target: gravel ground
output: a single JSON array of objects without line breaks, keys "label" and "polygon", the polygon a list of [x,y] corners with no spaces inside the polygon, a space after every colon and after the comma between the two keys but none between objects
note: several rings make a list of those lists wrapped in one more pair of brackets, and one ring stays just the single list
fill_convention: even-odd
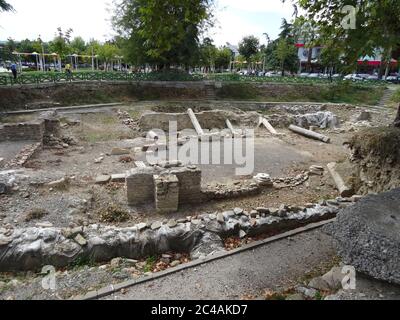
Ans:
[{"label": "gravel ground", "polygon": [[266,289],[276,291],[291,286],[296,283],[307,274],[317,273],[330,268],[335,258],[335,252],[330,237],[324,234],[320,230],[316,230],[295,236],[289,239],[284,239],[274,243],[206,264],[196,268],[190,269],[142,284],[138,285],[127,290],[124,294],[118,293],[104,299],[111,300],[172,300],[238,299],[244,298],[249,295],[256,297],[261,297]]}]

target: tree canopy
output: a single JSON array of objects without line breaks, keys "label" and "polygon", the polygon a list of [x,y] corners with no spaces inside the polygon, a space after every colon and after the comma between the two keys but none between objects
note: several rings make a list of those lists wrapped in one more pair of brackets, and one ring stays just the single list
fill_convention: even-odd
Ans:
[{"label": "tree canopy", "polygon": [[243,38],[243,39],[239,44],[239,53],[248,60],[254,55],[258,53],[260,45],[260,42],[258,38],[254,36],[248,36]]},{"label": "tree canopy", "polygon": [[210,0],[166,0],[162,1],[154,0],[120,0],[117,4],[113,20],[114,26],[125,43],[124,56],[131,62],[135,64],[151,63],[159,65],[161,68],[173,65],[190,65],[198,54],[200,36],[205,29],[212,24],[212,18],[211,7],[214,1]]},{"label": "tree canopy", "polygon": [[[298,6],[305,10],[305,18],[318,26],[321,37],[325,39],[331,39],[335,40],[323,44],[329,45],[332,50],[341,54],[346,65],[354,68],[358,59],[367,55],[371,56],[375,55],[377,50],[381,50],[383,58],[387,65],[389,64],[392,56],[392,52],[400,48],[400,8],[398,0],[385,0],[381,1],[371,0],[338,0],[334,1],[328,0],[295,0]],[[352,20],[354,20],[354,26],[351,25]]]}]

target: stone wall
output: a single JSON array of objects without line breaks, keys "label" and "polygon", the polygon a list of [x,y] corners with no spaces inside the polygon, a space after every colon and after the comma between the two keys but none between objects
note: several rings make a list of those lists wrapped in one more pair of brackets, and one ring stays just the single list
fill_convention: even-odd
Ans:
[{"label": "stone wall", "polygon": [[[144,168],[136,168],[128,172],[126,177],[128,204],[132,206],[138,206],[155,202],[160,211],[176,212],[179,205],[186,204],[193,204],[198,203],[206,198],[201,189],[201,183],[202,175],[201,170],[196,167],[178,167],[171,169],[167,169],[159,167],[148,167]],[[174,211],[176,198],[178,198],[178,205]]]},{"label": "stone wall", "polygon": [[173,175],[154,175],[155,193],[155,200],[156,208],[157,212],[163,214],[172,213],[178,211],[179,203],[179,182],[177,176]]},{"label": "stone wall", "polygon": [[154,201],[154,181],[153,177],[155,173],[154,168],[135,168],[128,172],[126,177],[127,191],[128,204],[132,206],[144,205],[145,204]]},{"label": "stone wall", "polygon": [[200,203],[204,199],[204,195],[202,193],[201,187],[202,173],[200,169],[194,166],[193,167],[189,166],[175,169],[170,171],[170,174],[176,175],[179,181],[179,205]]},{"label": "stone wall", "polygon": [[38,121],[36,122],[32,122],[13,124],[7,123],[0,127],[0,141],[37,141],[42,142],[45,130],[45,125],[44,121]]}]

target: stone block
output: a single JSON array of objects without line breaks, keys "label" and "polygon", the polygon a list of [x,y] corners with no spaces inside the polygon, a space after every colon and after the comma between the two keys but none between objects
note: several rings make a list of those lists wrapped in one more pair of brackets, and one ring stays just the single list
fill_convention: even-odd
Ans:
[{"label": "stone block", "polygon": [[152,168],[148,167],[146,168],[136,168],[128,171],[126,179],[127,191],[128,204],[132,206],[141,205],[154,201],[154,182],[153,175],[157,172]]},{"label": "stone block", "polygon": [[172,213],[178,211],[179,203],[179,181],[176,175],[165,174],[165,175],[154,175],[155,197],[156,209],[158,213]]}]

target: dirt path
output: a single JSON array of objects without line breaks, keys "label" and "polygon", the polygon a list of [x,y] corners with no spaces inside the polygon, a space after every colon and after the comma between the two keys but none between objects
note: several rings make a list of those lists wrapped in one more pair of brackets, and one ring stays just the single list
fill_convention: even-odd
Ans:
[{"label": "dirt path", "polygon": [[145,283],[138,285],[127,290],[124,294],[120,293],[104,298],[108,300],[154,300],[158,299],[165,300],[184,300],[191,299],[195,300],[214,299],[240,299],[247,296],[258,297],[266,290],[277,290],[295,285],[308,274],[316,273],[323,274],[332,264],[335,259],[335,252],[331,238],[318,229],[313,231],[297,235],[291,238],[281,240],[274,243],[206,264],[202,266],[187,270]]}]

